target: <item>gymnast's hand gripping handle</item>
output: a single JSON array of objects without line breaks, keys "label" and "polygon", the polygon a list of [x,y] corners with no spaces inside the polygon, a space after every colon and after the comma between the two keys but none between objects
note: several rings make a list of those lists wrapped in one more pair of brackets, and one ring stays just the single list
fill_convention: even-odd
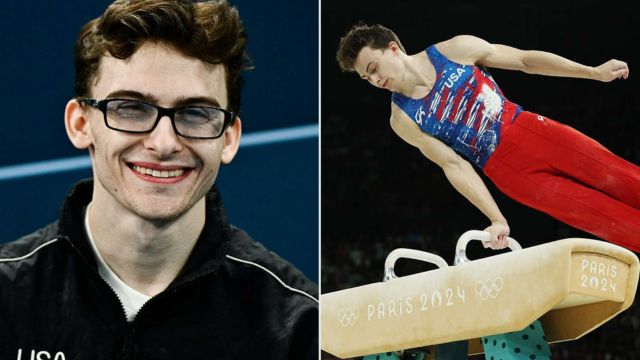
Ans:
[{"label": "gymnast's hand gripping handle", "polygon": [[397,278],[394,271],[395,262],[400,258],[408,258],[428,262],[437,265],[439,268],[448,267],[448,265],[442,257],[434,254],[422,251],[404,248],[398,248],[389,253],[385,261],[384,281],[388,281]]},{"label": "gymnast's hand gripping handle", "polygon": [[[466,247],[470,240],[477,240],[481,241],[485,243],[489,243],[491,238],[491,234],[489,232],[476,230],[470,230],[461,235],[457,243],[454,264],[455,265],[470,261],[466,256]],[[516,240],[507,236],[508,246],[512,251],[521,250],[522,248]]]}]

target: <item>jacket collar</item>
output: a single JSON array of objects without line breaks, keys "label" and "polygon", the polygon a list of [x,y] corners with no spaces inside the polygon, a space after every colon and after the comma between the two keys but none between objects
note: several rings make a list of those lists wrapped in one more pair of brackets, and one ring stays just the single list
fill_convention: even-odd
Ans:
[{"label": "jacket collar", "polygon": [[[181,272],[172,284],[214,270],[222,262],[230,235],[230,229],[225,211],[218,191],[214,185],[206,197],[206,218],[204,227]],[[95,257],[84,228],[84,213],[86,207],[92,199],[93,187],[93,180],[89,179],[79,182],[70,190],[65,199],[61,212],[59,223],[59,235],[66,238],[77,251],[93,266],[97,268]]]}]

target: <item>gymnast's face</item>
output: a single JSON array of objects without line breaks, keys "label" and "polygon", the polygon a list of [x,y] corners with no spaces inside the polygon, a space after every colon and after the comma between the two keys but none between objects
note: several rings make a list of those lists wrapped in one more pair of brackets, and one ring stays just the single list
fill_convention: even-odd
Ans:
[{"label": "gymnast's face", "polygon": [[[67,128],[73,144],[80,148],[88,148],[91,156],[95,183],[93,200],[98,201],[108,208],[121,210],[151,221],[166,222],[178,218],[202,201],[216,179],[220,164],[230,162],[236,152],[240,135],[240,123],[229,126],[221,137],[214,139],[190,139],[177,135],[171,120],[166,114],[162,116],[149,133],[127,133],[110,129],[106,126],[104,113],[93,107],[79,105],[78,100],[72,100],[67,107]],[[194,106],[212,106],[227,108],[226,69],[221,65],[213,65],[182,54],[169,45],[155,42],[145,42],[129,59],[120,59],[106,55],[102,57],[97,78],[91,92],[96,99],[120,98],[128,100],[143,101],[165,107]],[[123,111],[133,113],[143,111],[129,104]]]},{"label": "gymnast's face", "polygon": [[404,65],[401,58],[402,53],[396,42],[391,41],[386,49],[373,49],[368,46],[364,47],[357,56],[354,68],[360,77],[370,82],[374,86],[396,92],[402,81]]}]

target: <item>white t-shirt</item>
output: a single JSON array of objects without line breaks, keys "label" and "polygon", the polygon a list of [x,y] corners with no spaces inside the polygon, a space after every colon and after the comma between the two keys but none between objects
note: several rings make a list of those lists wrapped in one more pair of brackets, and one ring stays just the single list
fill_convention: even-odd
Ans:
[{"label": "white t-shirt", "polygon": [[130,287],[119,278],[112,270],[104,260],[98,250],[93,239],[89,223],[89,211],[91,203],[87,206],[85,213],[85,229],[89,240],[96,256],[98,269],[100,275],[113,289],[124,307],[128,322],[133,320],[140,309],[151,297],[140,292]]}]

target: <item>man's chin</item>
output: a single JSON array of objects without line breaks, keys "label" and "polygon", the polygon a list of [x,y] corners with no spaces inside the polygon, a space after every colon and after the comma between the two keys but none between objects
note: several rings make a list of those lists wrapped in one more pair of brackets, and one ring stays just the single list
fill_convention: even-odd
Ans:
[{"label": "man's chin", "polygon": [[165,224],[171,222],[175,220],[187,212],[186,206],[169,206],[164,205],[154,206],[151,204],[145,204],[137,209],[133,209],[136,214],[141,218],[150,222],[155,223],[159,225]]}]

